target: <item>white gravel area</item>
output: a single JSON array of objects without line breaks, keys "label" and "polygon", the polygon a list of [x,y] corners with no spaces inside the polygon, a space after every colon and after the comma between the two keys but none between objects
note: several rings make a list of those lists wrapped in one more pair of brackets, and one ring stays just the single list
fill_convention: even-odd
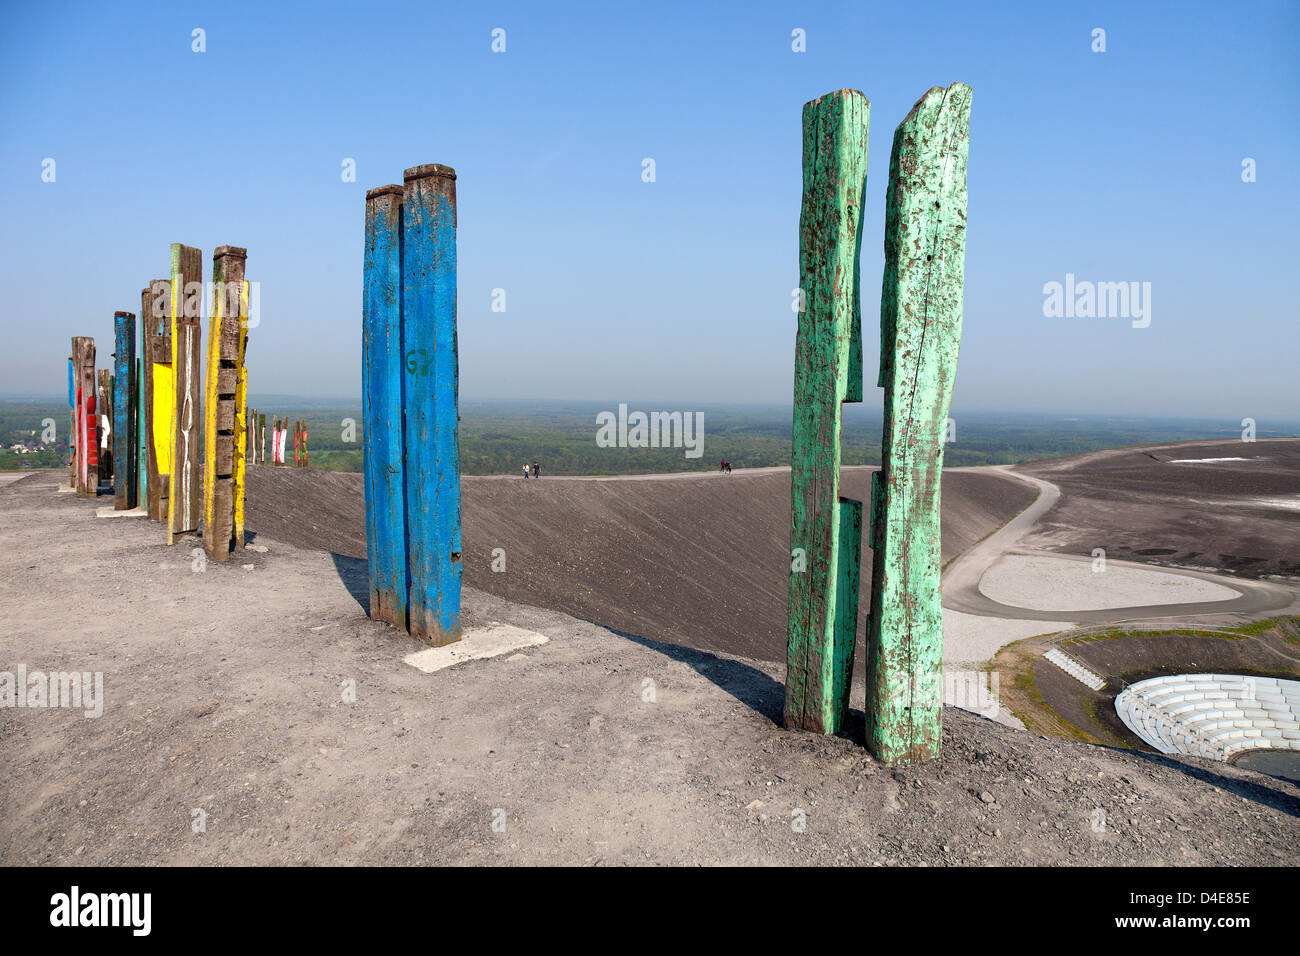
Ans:
[{"label": "white gravel area", "polygon": [[953,665],[978,665],[993,658],[1001,648],[1013,642],[1038,635],[1054,633],[1075,626],[1065,621],[1008,619],[969,614],[945,608],[943,612],[944,637],[943,660],[946,667]]},{"label": "white gravel area", "polygon": [[987,570],[980,581],[979,591],[993,600],[1016,607],[1047,611],[1091,610],[1152,605],[1222,601],[1239,597],[1236,590],[1191,576],[1110,564],[1101,572],[1093,571],[1093,562],[1024,555],[1008,555]]}]

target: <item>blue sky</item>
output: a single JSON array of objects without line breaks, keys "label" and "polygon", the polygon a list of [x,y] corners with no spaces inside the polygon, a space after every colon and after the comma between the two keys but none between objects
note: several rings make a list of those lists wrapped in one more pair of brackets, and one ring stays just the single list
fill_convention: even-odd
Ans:
[{"label": "blue sky", "polygon": [[[788,402],[792,383],[802,103],[841,86],[863,89],[873,104],[862,270],[868,401],[878,400],[874,376],[885,188],[893,129],[927,87],[962,80],[973,87],[965,330],[953,408],[1296,419],[1299,406],[1296,209],[1300,209],[1300,4],[1110,4],[835,4],[372,4],[22,4],[9,9],[0,46],[0,200],[6,226],[0,273],[6,294],[0,392],[61,394],[70,335],[93,334],[108,357],[115,309],[136,311],[141,285],[166,273],[171,241],[202,248],[207,278],[214,246],[246,245],[249,278],[261,281],[262,321],[249,340],[252,392],[359,397],[363,193],[426,161],[453,165],[459,173],[459,321],[463,396],[645,402]],[[1045,318],[1043,286],[1070,273],[1082,280],[1151,282],[1151,320]],[[492,289],[506,289],[507,312],[491,312]],[[1106,30],[1106,53],[1091,52],[1093,28]],[[492,31],[506,29],[506,53],[491,52]],[[1244,158],[1256,160],[1257,182],[1241,182]],[[56,160],[56,182],[41,182],[44,158]],[[655,159],[656,182],[641,181],[643,158]],[[806,31],[806,53],[791,51],[793,29]],[[206,53],[192,52],[193,29],[206,31]],[[346,158],[356,160],[357,182],[341,181]]]}]

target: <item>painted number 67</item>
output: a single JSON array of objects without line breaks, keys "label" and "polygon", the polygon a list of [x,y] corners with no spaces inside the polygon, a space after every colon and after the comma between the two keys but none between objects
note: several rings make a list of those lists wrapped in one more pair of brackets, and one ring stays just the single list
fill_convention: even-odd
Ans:
[{"label": "painted number 67", "polygon": [[433,357],[428,349],[420,348],[408,352],[406,356],[406,369],[413,375],[424,375],[429,372]]}]

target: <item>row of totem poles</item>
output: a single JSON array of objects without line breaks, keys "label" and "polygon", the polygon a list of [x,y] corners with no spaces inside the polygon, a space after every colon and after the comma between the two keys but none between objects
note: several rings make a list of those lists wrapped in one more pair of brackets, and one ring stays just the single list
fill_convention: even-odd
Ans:
[{"label": "row of totem poles", "polygon": [[[265,414],[249,409],[247,417],[249,432],[249,462],[257,464],[286,465],[287,441],[290,421],[273,416],[269,433]],[[305,420],[293,421],[293,465],[306,468],[309,464],[307,441],[307,424]],[[268,459],[268,437],[270,442]]]},{"label": "row of totem poles", "polygon": [[[803,110],[803,193],[800,220],[800,310],[795,352],[791,534],[784,725],[831,735],[845,726],[855,653],[863,520],[874,559],[866,641],[866,744],[876,757],[890,766],[925,759],[939,753],[942,709],[942,647],[940,501],[944,423],[948,416],[961,337],[971,88],[957,83],[928,90],[895,130],[886,192],[878,386],[884,389],[883,461],[872,479],[870,506],[840,496],[842,403],[864,400],[859,266],[865,204],[870,103],[859,90],[838,90],[806,104]],[[373,188],[366,195],[363,307],[364,463],[370,614],[438,646],[461,639],[461,507],[458,434],[458,365],[456,307],[456,174],[450,167],[434,164],[406,169],[403,184]]]},{"label": "row of totem poles", "polygon": [[167,544],[200,528],[208,557],[223,562],[244,540],[245,470],[249,449],[246,413],[247,377],[245,365],[249,323],[249,285],[245,278],[246,249],[221,245],[213,254],[206,364],[201,354],[202,256],[199,248],[172,244],[170,278],[153,280],[141,293],[140,312],[115,312],[113,370],[96,373],[94,338],[73,336],[69,368],[69,401],[71,408],[70,485],[81,495],[95,497],[102,478],[112,482],[115,510],[143,509],[149,518],[167,524]]}]

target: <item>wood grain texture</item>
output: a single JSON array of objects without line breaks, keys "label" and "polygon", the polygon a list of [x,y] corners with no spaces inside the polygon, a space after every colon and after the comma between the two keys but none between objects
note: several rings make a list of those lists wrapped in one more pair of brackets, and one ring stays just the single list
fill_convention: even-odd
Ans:
[{"label": "wood grain texture", "polygon": [[232,475],[233,538],[232,547],[243,548],[245,540],[246,467],[248,458],[247,378],[246,357],[248,341],[250,286],[245,279],[241,284],[239,309],[240,323],[237,360],[238,372],[235,400],[235,416],[232,446],[234,450],[234,463]]},{"label": "wood grain texture", "polygon": [[166,522],[169,494],[169,473],[171,465],[171,440],[173,432],[174,386],[171,373],[171,332],[170,313],[171,285],[169,280],[155,279],[142,293],[142,310],[144,385],[144,407],[146,419],[146,456],[145,460],[148,516],[153,520]]},{"label": "wood grain texture", "polygon": [[884,388],[883,469],[874,476],[870,536],[874,551],[872,600],[867,643],[866,740],[872,754],[888,765],[912,762],[939,754],[942,705],[942,636],[940,528],[939,515],[944,430],[954,382],[961,336],[967,198],[966,183],[971,89],[957,82],[946,89],[934,87],[919,100],[894,134],[886,207],[885,262],[881,302],[880,386]]},{"label": "wood grain texture", "polygon": [[77,461],[76,442],[76,378],[74,358],[70,354],[68,358],[67,397],[69,408],[68,466],[69,476],[69,488],[76,490],[76,465]]},{"label": "wood grain texture", "polygon": [[201,451],[200,441],[201,419],[201,329],[202,271],[200,250],[180,244],[171,244],[171,363],[174,399],[168,518],[168,545],[173,544],[177,535],[197,530],[201,513]]},{"label": "wood grain texture", "polygon": [[404,374],[401,317],[402,186],[391,185],[368,191],[366,199],[362,333],[363,339],[363,450],[368,572],[370,591],[370,617],[407,628],[407,553],[405,537],[403,399]]},{"label": "wood grain texture", "polygon": [[458,430],[458,355],[456,309],[456,175],[450,167],[434,164],[407,169],[404,175],[402,250],[402,320],[405,415],[405,491],[407,507],[409,627],[411,634],[436,646],[455,642],[461,638],[461,505]]},{"label": "wood grain texture", "polygon": [[114,478],[114,458],[111,441],[114,420],[112,404],[113,396],[113,372],[108,369],[98,369],[97,374],[97,388],[96,397],[97,409],[95,430],[98,449],[98,476],[96,484],[96,494],[100,485],[112,485]]},{"label": "wood grain texture", "polygon": [[[147,480],[147,445],[146,408],[144,396],[144,372],[145,364],[141,353],[137,353],[133,382],[133,400],[136,420],[135,425],[135,463],[137,487],[136,492],[136,503],[138,507],[147,508],[148,497]],[[143,316],[139,324],[143,327]]]},{"label": "wood grain texture", "polygon": [[115,467],[114,478],[114,510],[128,510],[136,507],[138,486],[136,462],[136,438],[135,371],[136,317],[133,313],[117,311],[114,316],[115,340],[114,362],[113,427],[112,441]]},{"label": "wood grain texture", "polygon": [[796,339],[791,487],[792,491],[785,726],[823,733],[838,733],[846,715],[856,630],[860,547],[851,529],[861,529],[861,503],[840,498],[841,404],[862,399],[862,380],[859,261],[866,177],[870,103],[860,91],[838,90],[803,106],[803,195],[800,222],[800,285],[803,303]]},{"label": "wood grain texture", "polygon": [[235,480],[235,430],[240,365],[239,360],[241,337],[246,320],[240,311],[244,298],[246,249],[222,245],[214,251],[209,321],[204,402],[203,454],[203,537],[205,550],[212,561],[225,562],[234,546]]},{"label": "wood grain texture", "polygon": [[71,339],[74,386],[74,481],[73,486],[79,495],[94,497],[98,478],[95,400],[97,388],[95,377],[95,348],[93,338],[77,336]]}]

